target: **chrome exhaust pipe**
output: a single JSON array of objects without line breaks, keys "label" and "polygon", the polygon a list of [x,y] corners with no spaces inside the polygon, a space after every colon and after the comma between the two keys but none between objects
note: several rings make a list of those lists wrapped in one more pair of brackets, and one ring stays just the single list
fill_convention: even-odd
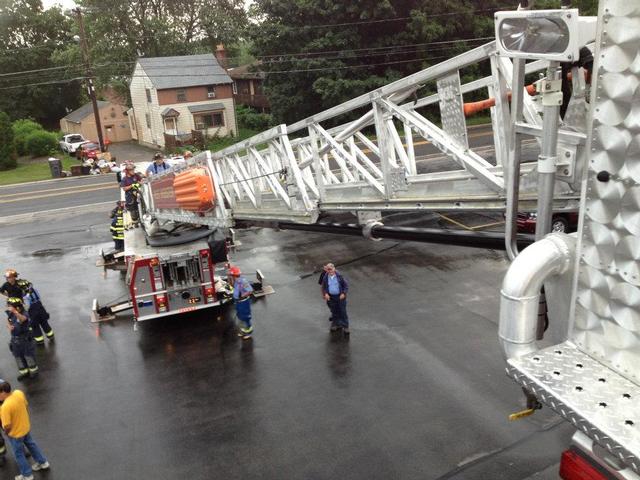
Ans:
[{"label": "chrome exhaust pipe", "polygon": [[538,307],[540,292],[544,282],[553,275],[560,275],[568,271],[575,253],[575,238],[565,234],[553,233],[534,243],[522,251],[515,259],[508,270],[502,283],[499,326],[499,340],[506,358],[518,357],[538,350],[536,343],[538,323]]}]

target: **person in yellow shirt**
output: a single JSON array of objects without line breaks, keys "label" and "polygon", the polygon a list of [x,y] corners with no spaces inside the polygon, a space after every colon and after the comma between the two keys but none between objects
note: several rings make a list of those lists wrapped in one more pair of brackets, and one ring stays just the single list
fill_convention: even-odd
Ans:
[{"label": "person in yellow shirt", "polygon": [[[16,461],[20,471],[20,475],[16,476],[14,480],[34,480],[32,471],[46,470],[51,466],[33,439],[30,432],[31,428],[29,414],[27,409],[28,403],[23,392],[19,390],[12,391],[11,385],[7,382],[0,379],[0,400],[2,404],[0,408],[0,419],[4,430],[12,447]],[[25,446],[27,447],[36,463],[30,465],[25,456]]]}]

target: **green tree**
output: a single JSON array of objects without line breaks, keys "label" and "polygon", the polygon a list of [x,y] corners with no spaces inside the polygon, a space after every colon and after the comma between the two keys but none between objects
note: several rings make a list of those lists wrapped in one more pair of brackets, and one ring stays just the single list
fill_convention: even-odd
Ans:
[{"label": "green tree", "polygon": [[[50,127],[57,126],[59,120],[68,110],[77,108],[82,100],[80,82],[68,80],[82,75],[81,70],[77,64],[56,63],[57,53],[73,42],[71,35],[72,23],[57,6],[44,11],[41,0],[0,0],[0,72],[4,73],[0,79],[0,109],[6,111],[12,119],[33,118]],[[11,72],[27,72],[12,75]]]},{"label": "green tree", "polygon": [[16,167],[17,163],[13,139],[13,132],[9,116],[4,112],[0,111],[0,170],[8,170]]},{"label": "green tree", "polygon": [[27,154],[26,139],[31,133],[38,131],[43,131],[43,127],[38,123],[28,119],[21,119],[13,122],[12,127],[15,149],[17,154],[21,156]]},{"label": "green tree", "polygon": [[[356,0],[349,2],[333,0],[257,0],[252,13],[253,17],[261,19],[261,23],[250,30],[254,56],[263,57],[262,68],[266,72],[265,88],[276,121],[289,123],[335,105],[478,45],[486,41],[472,39],[493,36],[493,11],[497,10],[498,0]],[[471,68],[465,74],[474,74]]]},{"label": "green tree", "polygon": [[[117,88],[122,95],[128,95],[128,85],[136,58],[141,56],[148,57],[212,53],[218,43],[231,47],[239,41],[247,20],[242,0],[113,0],[107,2],[100,0],[78,0],[79,4],[85,9],[85,25],[91,51],[90,55],[95,68],[98,88],[107,84]],[[79,58],[78,50],[71,47],[64,53],[70,58]]]}]

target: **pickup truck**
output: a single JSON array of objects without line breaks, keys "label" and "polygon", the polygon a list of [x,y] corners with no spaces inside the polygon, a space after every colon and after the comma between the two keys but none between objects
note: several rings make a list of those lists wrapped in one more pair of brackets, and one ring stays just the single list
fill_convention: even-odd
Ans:
[{"label": "pickup truck", "polygon": [[71,154],[75,153],[78,148],[87,141],[84,138],[81,134],[69,134],[63,136],[61,141],[59,143],[60,147],[63,151]]}]

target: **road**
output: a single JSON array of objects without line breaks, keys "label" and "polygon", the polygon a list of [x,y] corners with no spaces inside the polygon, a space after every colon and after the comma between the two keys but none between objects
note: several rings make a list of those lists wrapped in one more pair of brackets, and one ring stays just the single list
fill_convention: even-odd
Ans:
[{"label": "road", "polygon": [[[497,339],[499,285],[508,264],[501,253],[456,247],[391,242],[299,232],[252,229],[237,232],[242,245],[232,260],[248,273],[259,267],[277,292],[253,304],[255,335],[252,343],[243,342],[229,332],[230,315],[219,321],[214,313],[142,323],[136,332],[128,316],[95,327],[88,321],[92,298],[104,301],[126,296],[126,288],[118,272],[104,273],[94,266],[98,251],[112,245],[100,210],[71,216],[62,211],[37,222],[4,225],[0,231],[2,267],[14,266],[22,276],[35,282],[51,314],[57,340],[38,350],[40,378],[17,383],[16,366],[6,345],[7,331],[0,349],[0,375],[27,392],[32,416],[32,432],[53,465],[47,480],[90,479],[289,479],[556,480],[560,452],[567,446],[573,429],[545,408],[520,422],[509,422],[506,415],[521,408],[522,395],[518,386],[506,377]],[[319,295],[316,279],[321,265],[331,259],[350,281],[349,306],[352,333],[349,341],[329,333],[328,312]],[[13,459],[4,468],[4,479],[17,474]]]},{"label": "road", "polygon": [[[74,177],[66,179],[0,187],[0,218],[2,217],[74,207],[112,202],[118,199],[119,192],[114,174],[96,176]],[[442,170],[444,168],[451,168],[452,161],[442,157],[434,146],[424,140],[415,140],[415,147],[419,173]],[[469,130],[469,142],[474,149],[479,147],[490,155],[493,144],[493,138],[490,126],[482,126]]]}]

